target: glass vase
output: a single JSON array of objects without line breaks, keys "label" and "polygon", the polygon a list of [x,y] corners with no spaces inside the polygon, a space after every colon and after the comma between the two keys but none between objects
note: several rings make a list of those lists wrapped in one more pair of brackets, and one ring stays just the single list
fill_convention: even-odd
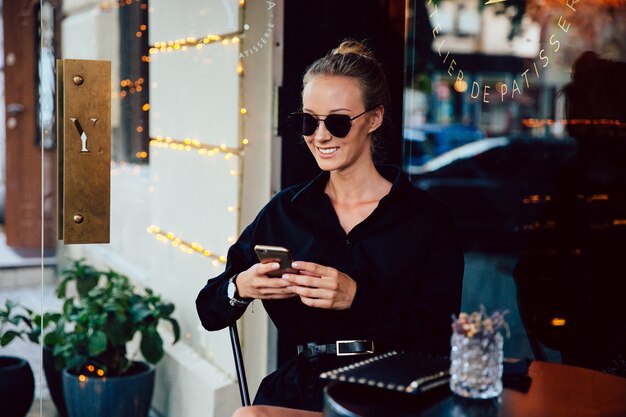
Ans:
[{"label": "glass vase", "polygon": [[503,338],[500,333],[487,337],[469,337],[453,332],[451,343],[450,389],[456,394],[466,398],[485,399],[496,397],[502,393],[503,354]]}]

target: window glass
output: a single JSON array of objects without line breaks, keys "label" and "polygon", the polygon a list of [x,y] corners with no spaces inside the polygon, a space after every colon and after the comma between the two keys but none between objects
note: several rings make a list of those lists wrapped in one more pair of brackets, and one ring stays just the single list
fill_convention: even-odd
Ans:
[{"label": "window glass", "polygon": [[[573,327],[586,328],[585,320],[571,312],[573,300],[595,306],[616,304],[616,299],[609,294],[621,285],[607,278],[595,298],[582,296],[583,291],[567,290],[573,286],[593,288],[594,271],[624,270],[606,258],[579,255],[585,251],[601,251],[601,236],[623,236],[624,201],[619,200],[625,155],[619,151],[624,140],[624,110],[625,106],[622,76],[596,73],[589,79],[577,83],[576,91],[586,91],[587,100],[570,94],[570,103],[597,103],[576,114],[565,114],[567,95],[561,91],[572,79],[574,62],[587,50],[601,58],[626,62],[626,3],[619,1],[481,1],[431,0],[409,2],[407,20],[406,67],[404,111],[403,167],[417,186],[430,191],[446,203],[456,222],[467,257],[462,310],[473,311],[483,304],[489,309],[502,308],[510,310],[511,339],[504,344],[506,356],[533,356],[523,323],[530,334],[539,334],[538,340],[550,359],[559,360],[569,355],[565,336]],[[567,277],[565,263],[582,261],[588,266]],[[575,133],[578,125],[597,126],[586,133]],[[542,289],[539,280],[556,288],[554,292]],[[590,85],[593,78],[606,76],[606,80]],[[528,294],[542,301],[528,303]],[[569,259],[571,252],[584,258]],[[548,258],[537,261],[540,252]]]}]

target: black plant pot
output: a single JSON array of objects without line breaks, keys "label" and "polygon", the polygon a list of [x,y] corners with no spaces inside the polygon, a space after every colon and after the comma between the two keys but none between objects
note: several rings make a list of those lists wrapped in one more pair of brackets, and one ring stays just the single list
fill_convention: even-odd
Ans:
[{"label": "black plant pot", "polygon": [[117,377],[103,377],[80,375],[76,375],[65,369],[63,373],[63,391],[69,417],[147,417],[149,411],[153,393],[155,370],[152,366],[139,362],[135,362],[129,374]]},{"label": "black plant pot", "polygon": [[34,379],[32,370],[27,361],[21,358],[8,356],[0,356],[0,408],[2,417],[23,417],[27,414],[31,407],[34,399]]},{"label": "black plant pot", "polygon": [[43,366],[49,391],[54,404],[60,416],[65,417],[67,416],[67,410],[63,393],[62,370],[57,370],[54,366],[53,347],[44,346],[43,351]]}]

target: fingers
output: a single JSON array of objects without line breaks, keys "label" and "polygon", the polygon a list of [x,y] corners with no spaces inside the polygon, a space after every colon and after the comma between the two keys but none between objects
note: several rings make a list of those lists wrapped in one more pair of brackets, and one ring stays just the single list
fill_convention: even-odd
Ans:
[{"label": "fingers", "polygon": [[333,293],[329,290],[317,288],[312,288],[295,285],[291,287],[290,291],[295,294],[299,295],[299,296],[311,299],[328,299],[332,298]]},{"label": "fingers", "polygon": [[262,299],[274,299],[272,300],[281,299],[286,299],[296,297],[298,295],[290,292],[289,293],[281,294],[275,294],[263,295]]},{"label": "fingers", "polygon": [[292,283],[280,278],[267,278],[263,276],[259,276],[252,279],[251,284],[255,298],[268,299],[279,299],[295,297],[298,294],[293,293],[290,288]]},{"label": "fingers", "polygon": [[333,290],[337,290],[338,286],[337,280],[333,279],[326,279],[321,277],[315,276],[300,275],[290,274],[284,274],[283,279],[292,284],[299,286],[318,288],[325,289]]},{"label": "fingers", "polygon": [[334,276],[338,273],[336,269],[310,262],[297,261],[292,263],[292,267],[298,270],[308,272],[318,276]]},{"label": "fingers", "polygon": [[317,274],[307,271],[299,271],[300,275],[302,275],[314,277],[321,278],[321,276]]},{"label": "fingers", "polygon": [[270,263],[260,263],[256,264],[255,273],[258,275],[266,276],[269,272],[276,270],[280,268],[280,264],[276,262],[272,262]]},{"label": "fingers", "polygon": [[333,302],[330,300],[311,298],[303,297],[301,296],[300,298],[303,304],[304,304],[310,307],[328,309],[332,309],[334,306]]},{"label": "fingers", "polygon": [[289,281],[279,278],[269,278],[266,274],[281,267],[277,262],[264,264],[260,263],[251,266],[248,270],[241,273],[236,281],[237,291],[239,295],[245,298],[266,299],[280,299],[296,297],[297,295],[290,291],[289,287],[293,285]]}]

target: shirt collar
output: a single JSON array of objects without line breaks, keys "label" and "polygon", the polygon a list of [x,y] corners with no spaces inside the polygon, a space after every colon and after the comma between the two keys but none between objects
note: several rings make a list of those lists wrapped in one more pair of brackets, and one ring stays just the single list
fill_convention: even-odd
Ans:
[{"label": "shirt collar", "polygon": [[[387,197],[391,197],[399,194],[403,195],[413,201],[417,198],[413,184],[409,180],[407,176],[396,166],[391,165],[380,165],[376,167],[379,173],[385,178],[392,183],[392,187]],[[322,171],[319,175],[294,194],[290,201],[293,203],[303,198],[314,199],[322,194],[330,176],[330,171]]]}]

